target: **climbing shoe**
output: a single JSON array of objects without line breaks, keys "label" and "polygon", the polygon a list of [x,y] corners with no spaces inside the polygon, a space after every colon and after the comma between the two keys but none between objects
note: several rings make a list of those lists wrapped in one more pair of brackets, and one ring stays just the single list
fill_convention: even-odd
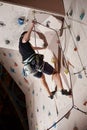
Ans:
[{"label": "climbing shoe", "polygon": [[53,94],[48,97],[51,99],[53,99],[55,94],[57,91],[57,86],[56,86],[54,91],[50,92]]},{"label": "climbing shoe", "polygon": [[71,89],[68,91],[64,89],[61,90],[62,95],[66,95],[67,96],[72,95],[72,90]]}]

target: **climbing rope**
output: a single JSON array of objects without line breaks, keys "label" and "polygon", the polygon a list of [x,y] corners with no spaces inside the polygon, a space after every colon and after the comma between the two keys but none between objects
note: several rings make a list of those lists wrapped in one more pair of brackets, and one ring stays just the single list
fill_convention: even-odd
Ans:
[{"label": "climbing rope", "polygon": [[[73,108],[87,115],[87,112],[83,112],[85,111],[79,109],[78,107],[74,105],[74,101],[73,92],[72,79],[71,74],[69,69],[69,65],[68,64],[64,53],[65,49],[63,50],[60,42],[58,45],[58,46],[61,50],[64,60],[65,65],[67,68],[69,73],[70,85],[72,92],[72,106],[68,112],[64,115],[57,121],[48,128],[46,129],[49,130],[54,127],[54,125],[58,124],[66,115],[70,112]],[[44,27],[48,28],[53,31],[54,31],[57,36],[58,41],[60,41],[60,39],[57,31],[54,29],[50,27],[46,26],[41,23],[37,21],[37,25],[38,24]],[[76,46],[76,44],[73,37],[72,32],[70,29],[71,28],[68,28],[70,33],[72,37],[74,44],[75,48]],[[77,52],[78,56],[81,64],[84,69],[84,66],[82,62],[81,58],[78,51]],[[68,27],[68,25],[66,21],[65,22],[67,26]],[[35,37],[35,44],[36,42],[36,35]],[[84,72],[85,74],[85,71],[83,68]],[[34,29],[35,31],[35,28]],[[58,113],[57,112],[57,114],[58,114]]]},{"label": "climbing rope", "polygon": [[[35,45],[36,46],[37,46],[36,39],[36,33],[35,24],[34,26],[34,31],[33,29],[34,33]],[[36,22],[37,21],[35,15],[35,11],[32,11],[33,17],[33,21]],[[39,53],[38,49],[37,52],[38,53]]]}]

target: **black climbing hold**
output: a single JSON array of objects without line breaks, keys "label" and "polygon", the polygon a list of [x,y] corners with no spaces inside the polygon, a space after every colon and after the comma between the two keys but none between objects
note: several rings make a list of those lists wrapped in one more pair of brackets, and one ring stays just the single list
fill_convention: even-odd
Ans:
[{"label": "black climbing hold", "polygon": [[72,16],[73,12],[72,8],[69,13],[70,16]]},{"label": "black climbing hold", "polygon": [[0,22],[0,26],[5,26],[5,23],[1,21]]},{"label": "black climbing hold", "polygon": [[5,40],[5,42],[6,44],[10,44],[10,41],[9,40]]},{"label": "black climbing hold", "polygon": [[84,18],[85,14],[85,12],[82,12],[80,15],[80,19],[82,20]]},{"label": "black climbing hold", "polygon": [[77,35],[76,40],[79,41],[80,41],[80,37],[81,36]]},{"label": "black climbing hold", "polygon": [[46,27],[50,27],[50,21],[47,21],[46,23]]}]

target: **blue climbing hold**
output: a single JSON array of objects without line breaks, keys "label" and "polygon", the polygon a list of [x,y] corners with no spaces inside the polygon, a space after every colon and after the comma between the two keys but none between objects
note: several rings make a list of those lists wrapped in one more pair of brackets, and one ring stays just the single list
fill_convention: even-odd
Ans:
[{"label": "blue climbing hold", "polygon": [[8,54],[11,59],[12,55],[12,54],[10,53]]},{"label": "blue climbing hold", "polygon": [[53,125],[54,128],[56,128],[56,121]]},{"label": "blue climbing hold", "polygon": [[18,17],[18,21],[19,25],[23,25],[24,23],[24,18],[20,17],[19,19]]},{"label": "blue climbing hold", "polygon": [[80,19],[82,20],[84,18],[85,14],[85,12],[82,12],[80,15]]},{"label": "blue climbing hold", "polygon": [[82,79],[82,75],[80,74],[78,74],[78,78]]}]

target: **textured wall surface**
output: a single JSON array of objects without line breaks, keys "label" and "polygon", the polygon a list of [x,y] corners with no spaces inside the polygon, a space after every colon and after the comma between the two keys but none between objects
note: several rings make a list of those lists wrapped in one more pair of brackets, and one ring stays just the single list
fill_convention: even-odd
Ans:
[{"label": "textured wall surface", "polygon": [[[61,27],[61,21],[51,15],[38,13],[38,12],[34,13],[37,20],[40,24],[36,24],[35,30],[36,30],[44,34],[48,44],[48,47],[44,50],[40,51],[40,53],[44,54],[45,60],[49,62],[53,67],[54,65],[53,59],[54,57],[53,52],[57,57],[58,55],[58,44],[62,45],[62,48],[66,58],[72,65],[70,65],[70,72],[72,84],[71,83],[69,74],[64,66],[62,64],[61,73],[62,81],[65,89],[66,88],[67,89],[72,87],[73,89],[73,98],[66,97],[61,95],[60,91],[59,90],[56,94],[55,99],[52,100],[48,98],[48,94],[43,86],[39,80],[35,78],[31,75],[27,77],[24,77],[23,67],[22,60],[21,56],[18,50],[18,41],[21,33],[26,30],[29,26],[31,21],[34,16],[32,11],[34,11],[32,9],[28,8],[0,2],[0,61],[5,67],[9,73],[13,78],[24,93],[25,94],[26,102],[26,109],[27,109],[29,125],[30,129],[35,130],[46,130],[52,126],[51,130],[69,130],[69,129],[73,130],[75,126],[77,126],[79,130],[86,130],[87,128],[87,117],[84,113],[84,111],[87,111],[87,106],[83,104],[87,99],[87,80],[86,76],[87,70],[86,72],[87,66],[87,53],[86,55],[87,47],[86,41],[87,35],[87,25],[86,23],[87,19],[86,14],[87,16],[87,7],[86,9],[87,2],[86,0],[82,1],[83,0],[70,1],[64,0],[65,12],[65,17],[64,28],[62,37],[58,37],[55,32],[55,29],[59,35],[59,30]],[[43,46],[44,42],[37,34],[32,33],[31,37],[31,41],[34,46],[36,40],[36,45],[41,46]],[[46,80],[48,84],[51,91],[55,89],[55,84],[51,76],[46,75]],[[18,18],[22,16],[25,18],[24,24],[20,25],[18,22]],[[77,107],[74,107],[83,110],[81,111],[73,108],[65,117],[64,115],[69,111],[73,104],[72,100]],[[47,23],[47,22],[49,22],[50,29],[46,27]],[[61,119],[58,123],[56,122]],[[58,115],[57,112],[57,108],[58,110]],[[64,118],[62,119],[61,118],[64,116]],[[72,66],[73,64],[74,68]]]}]

